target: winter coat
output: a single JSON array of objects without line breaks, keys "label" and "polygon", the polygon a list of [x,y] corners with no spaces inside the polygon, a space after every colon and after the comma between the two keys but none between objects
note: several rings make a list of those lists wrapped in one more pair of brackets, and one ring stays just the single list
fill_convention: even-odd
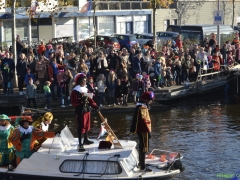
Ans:
[{"label": "winter coat", "polygon": [[107,77],[106,82],[107,89],[115,89],[117,84],[117,81],[115,77],[115,80],[113,82],[109,82],[108,79]]},{"label": "winter coat", "polygon": [[16,69],[17,71],[17,76],[23,77],[24,78],[27,71],[27,64],[25,58],[24,60],[20,60],[20,58],[17,63]]},{"label": "winter coat", "polygon": [[33,74],[32,73],[28,74],[28,73],[25,75],[24,82],[27,86],[29,83],[29,78],[32,78],[33,79],[33,83],[35,83],[35,79]]},{"label": "winter coat", "polygon": [[35,68],[35,69],[37,72],[38,78],[42,78],[47,77],[46,64],[44,61],[42,62],[37,62]]},{"label": "winter coat", "polygon": [[13,79],[13,72],[12,74],[10,68],[6,69],[5,67],[2,72],[3,80],[3,82],[8,82]]},{"label": "winter coat", "polygon": [[154,70],[155,76],[160,76],[161,74],[161,66],[160,62],[155,62],[154,66]]},{"label": "winter coat", "polygon": [[37,89],[35,85],[33,84],[28,84],[26,88],[26,97],[29,98],[36,98],[37,91],[35,90]]}]

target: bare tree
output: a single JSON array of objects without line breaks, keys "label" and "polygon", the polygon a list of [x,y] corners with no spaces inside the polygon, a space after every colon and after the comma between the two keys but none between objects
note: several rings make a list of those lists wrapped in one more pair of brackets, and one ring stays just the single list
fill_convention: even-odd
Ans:
[{"label": "bare tree", "polygon": [[205,2],[188,2],[190,1],[180,2],[178,1],[176,12],[178,17],[178,25],[182,25],[187,23],[188,20],[193,14],[196,15],[196,12],[195,11],[191,12],[193,8],[201,8],[204,3]]}]

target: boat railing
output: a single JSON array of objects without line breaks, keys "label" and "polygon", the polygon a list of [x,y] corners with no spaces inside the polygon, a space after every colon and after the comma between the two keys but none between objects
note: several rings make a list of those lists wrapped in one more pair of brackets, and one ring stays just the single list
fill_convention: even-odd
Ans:
[{"label": "boat railing", "polygon": [[[228,66],[226,65],[220,65],[220,70],[216,71],[212,71],[214,70],[214,67],[210,68],[203,68],[201,67],[198,74],[197,79],[198,81],[198,78],[201,82],[203,79],[201,78],[206,76],[213,75],[219,75],[224,72],[227,71],[228,71]],[[211,71],[213,72],[205,73],[201,73],[204,72],[209,72],[207,71]]]},{"label": "boat railing", "polygon": [[[168,165],[166,171],[167,172],[171,171],[171,170],[176,161],[180,160],[184,157],[178,152],[175,152],[169,151],[158,149],[153,149],[150,154],[150,158],[151,158],[158,155],[160,156],[160,161],[161,161],[165,162],[163,161],[168,160],[169,167]],[[169,157],[166,157],[167,156]]]},{"label": "boat railing", "polygon": [[[159,155],[164,154],[169,154],[167,155],[172,154],[174,153],[175,154],[179,154],[181,153],[170,151],[158,149],[153,149],[150,154],[151,155],[157,155],[155,154]],[[182,157],[181,155],[180,160]],[[156,153],[157,152],[159,153]]]}]

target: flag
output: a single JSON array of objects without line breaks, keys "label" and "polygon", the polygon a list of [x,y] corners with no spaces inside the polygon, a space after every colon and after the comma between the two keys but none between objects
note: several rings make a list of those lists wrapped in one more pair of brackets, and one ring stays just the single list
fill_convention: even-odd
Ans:
[{"label": "flag", "polygon": [[38,8],[39,4],[36,0],[33,5],[31,5],[29,12],[29,16],[30,18],[34,18],[34,17],[36,14],[37,6]]},{"label": "flag", "polygon": [[103,123],[102,122],[100,132],[98,138],[96,139],[98,139],[103,136],[107,133],[106,129]]},{"label": "flag", "polygon": [[80,11],[81,13],[85,13],[91,11],[92,7],[92,0],[88,0],[90,1],[88,2],[82,7]]},{"label": "flag", "polygon": [[109,141],[113,143],[113,140],[116,138],[114,136],[110,135],[109,134],[106,138],[106,141]]}]

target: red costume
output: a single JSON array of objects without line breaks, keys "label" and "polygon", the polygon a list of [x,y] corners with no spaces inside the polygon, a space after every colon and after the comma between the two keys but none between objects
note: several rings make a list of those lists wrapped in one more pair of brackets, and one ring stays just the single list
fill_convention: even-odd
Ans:
[{"label": "red costume", "polygon": [[[86,77],[84,74],[80,73],[76,75],[74,80],[77,85],[73,90],[70,97],[72,105],[75,107],[75,112],[78,125],[78,129],[77,130],[79,142],[78,151],[80,152],[85,151],[84,147],[83,146],[84,144],[88,145],[93,143],[92,141],[88,140],[87,134],[90,129],[90,107],[94,108],[92,109],[96,109],[98,108],[96,103],[94,102],[92,98],[93,94],[92,93],[88,93],[88,90],[86,86]],[[82,134],[84,134],[84,140],[82,143]]]},{"label": "red costume", "polygon": [[82,134],[85,133],[90,130],[90,106],[95,109],[97,109],[97,106],[95,102],[91,98],[83,96],[83,94],[76,90],[73,90],[71,94],[71,102],[72,104],[75,108],[75,112],[77,120],[77,121],[81,127],[81,132]]}]

